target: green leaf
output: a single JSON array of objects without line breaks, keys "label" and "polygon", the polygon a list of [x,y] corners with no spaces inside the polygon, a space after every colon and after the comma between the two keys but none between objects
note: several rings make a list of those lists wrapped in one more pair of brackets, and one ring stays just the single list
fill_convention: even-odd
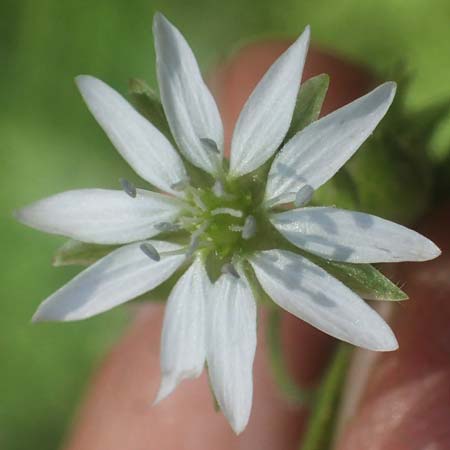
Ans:
[{"label": "green leaf", "polygon": [[319,117],[323,102],[329,86],[329,76],[326,74],[321,74],[309,79],[301,85],[297,98],[296,106],[295,107],[291,124],[285,139],[286,142],[289,139]]},{"label": "green leaf", "polygon": [[400,289],[396,284],[391,281],[373,266],[369,264],[355,264],[330,261],[308,255],[308,258],[339,280],[362,297],[368,300],[400,301],[409,299],[407,294]]},{"label": "green leaf", "polygon": [[145,117],[157,128],[171,141],[173,140],[167,120],[161,103],[157,93],[142,80],[131,78],[129,81],[129,90],[134,104],[138,111]]},{"label": "green leaf", "polygon": [[92,264],[118,247],[114,245],[102,245],[85,243],[74,240],[69,240],[61,246],[56,252],[53,258],[52,264],[56,267],[72,265],[79,265],[86,266]]}]

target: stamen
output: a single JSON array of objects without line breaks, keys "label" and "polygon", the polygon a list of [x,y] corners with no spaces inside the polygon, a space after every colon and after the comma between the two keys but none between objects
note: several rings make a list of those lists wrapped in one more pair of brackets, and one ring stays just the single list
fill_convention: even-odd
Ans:
[{"label": "stamen", "polygon": [[227,263],[223,265],[221,269],[221,273],[225,274],[229,274],[236,278],[240,279],[240,276],[235,267],[231,263]]},{"label": "stamen", "polygon": [[193,255],[194,252],[198,249],[199,245],[199,238],[197,237],[194,238],[192,235],[190,243],[185,253],[186,258],[188,258]]},{"label": "stamen", "polygon": [[231,194],[226,192],[223,183],[219,180],[217,180],[213,186],[212,189],[213,192],[216,197],[225,199],[226,200],[233,200],[237,197]]},{"label": "stamen", "polygon": [[310,202],[311,199],[314,193],[314,191],[313,187],[307,184],[300,188],[296,194],[294,203],[296,207],[300,207]]},{"label": "stamen", "polygon": [[191,240],[194,240],[199,238],[201,234],[203,234],[205,230],[206,230],[210,223],[209,221],[205,221],[198,229],[193,232],[191,236]]},{"label": "stamen", "polygon": [[212,188],[212,190],[215,196],[221,198],[219,197],[223,197],[225,193],[224,187],[221,181],[217,180],[214,184]]},{"label": "stamen", "polygon": [[256,231],[256,220],[253,215],[248,215],[244,223],[244,226],[242,232],[242,238],[246,240],[250,239],[251,238],[255,235]]},{"label": "stamen", "polygon": [[243,215],[242,211],[231,208],[223,207],[219,207],[221,208],[217,208],[212,211],[211,212],[212,215],[216,215],[225,214],[230,215],[234,217],[241,218]]},{"label": "stamen", "polygon": [[180,226],[176,224],[168,222],[162,222],[154,225],[154,228],[162,232],[169,232],[176,231],[180,229]]},{"label": "stamen", "polygon": [[228,229],[233,232],[242,232],[244,228],[243,226],[231,224],[232,225],[229,225]]},{"label": "stamen", "polygon": [[121,185],[122,188],[126,194],[133,198],[136,198],[137,192],[135,185],[129,181],[123,178],[120,178],[119,181]]},{"label": "stamen", "polygon": [[201,219],[197,217],[188,217],[182,216],[177,220],[179,220],[181,227],[186,228],[198,225]]},{"label": "stamen", "polygon": [[159,253],[153,245],[147,242],[140,244],[140,248],[144,254],[154,261],[160,261],[161,258]]},{"label": "stamen", "polygon": [[220,151],[217,144],[213,139],[207,138],[200,138],[201,143],[203,144],[205,148],[217,154],[220,154]]},{"label": "stamen", "polygon": [[206,205],[204,203],[200,197],[194,189],[192,189],[191,192],[195,203],[201,210],[206,211],[207,209]]},{"label": "stamen", "polygon": [[185,189],[189,186],[189,181],[191,181],[187,178],[186,178],[174,183],[170,186],[171,188],[172,189],[176,191],[181,191]]},{"label": "stamen", "polygon": [[191,256],[196,251],[199,246],[200,242],[200,236],[202,235],[209,225],[209,221],[206,221],[196,230],[192,233],[190,243],[188,248],[186,252],[186,256],[187,258]]}]

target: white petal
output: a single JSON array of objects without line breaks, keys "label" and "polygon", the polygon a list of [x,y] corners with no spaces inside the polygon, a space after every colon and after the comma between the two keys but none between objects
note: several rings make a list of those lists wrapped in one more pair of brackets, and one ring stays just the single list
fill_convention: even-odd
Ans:
[{"label": "white petal", "polygon": [[396,339],[390,328],[379,315],[360,298],[343,284],[331,276],[325,271],[305,258],[287,251],[277,250],[272,250],[257,253],[250,261],[255,271],[256,276],[264,290],[278,305],[294,315],[330,335],[358,346],[372,350],[381,351],[388,351],[395,350],[398,346]]},{"label": "white petal", "polygon": [[252,403],[253,388],[252,369],[256,346],[256,305],[247,281],[241,272],[241,279],[229,274],[222,275],[214,286],[214,295],[210,298],[211,303],[207,349],[208,370],[213,391],[222,411],[237,434],[243,431],[248,421]]},{"label": "white petal", "polygon": [[232,139],[231,150],[230,173],[235,176],[243,175],[256,169],[270,158],[282,142],[289,128],[296,102],[309,42],[310,30],[308,26],[303,33],[294,44],[289,47],[272,65],[258,84],[245,104],[237,122]]},{"label": "white petal", "polygon": [[184,166],[180,157],[163,134],[142,116],[118,93],[100,80],[90,76],[83,75],[76,78],[76,82],[81,93],[91,112],[121,155],[141,177],[164,191],[180,195],[179,192],[172,190],[170,186],[187,178]]},{"label": "white petal", "polygon": [[319,120],[314,122],[294,136],[281,150],[274,160],[268,178],[268,183],[266,189],[266,200],[270,200],[283,195],[290,194],[289,198],[284,198],[285,203],[294,200],[296,192],[306,183],[316,189],[330,179],[347,161],[370,135],[387,111],[395,95],[396,85],[391,81],[380,86],[368,94],[343,107]]},{"label": "white petal", "polygon": [[[106,311],[153,289],[170,277],[183,262],[185,258],[183,255],[162,256],[160,261],[156,262],[147,257],[140,248],[140,243],[134,243],[119,248],[86,269],[42,303],[33,317],[33,321],[69,321],[85,319]],[[160,241],[149,241],[159,252],[175,250],[181,247],[178,245]]]},{"label": "white petal", "polygon": [[175,198],[144,190],[138,189],[136,198],[132,198],[122,191],[99,189],[83,189],[60,193],[36,202],[16,212],[17,219],[27,225],[45,232],[63,235],[80,241],[101,244],[117,244],[131,242],[151,237],[161,232],[154,227],[159,223],[173,221],[182,211],[183,203]]},{"label": "white petal", "polygon": [[400,225],[368,214],[325,207],[310,207],[293,210],[273,215],[271,219],[272,224],[291,242],[296,246],[330,260],[358,263],[397,262],[404,261],[423,261],[435,258],[439,255],[440,251],[433,242],[416,232]]},{"label": "white petal", "polygon": [[203,369],[206,356],[206,307],[211,298],[211,291],[212,287],[202,261],[198,257],[191,266],[175,285],[169,297],[166,307],[161,340],[161,359],[162,381],[155,403],[168,396],[183,379],[198,377]]},{"label": "white petal", "polygon": [[[155,13],[153,28],[156,49],[158,82],[163,106],[173,135],[180,149],[187,159],[195,165],[212,174],[216,174],[223,154],[223,127],[217,106],[201,75],[195,56],[181,33],[160,13]],[[208,139],[215,142],[220,153],[219,155],[202,143],[200,139]]]}]

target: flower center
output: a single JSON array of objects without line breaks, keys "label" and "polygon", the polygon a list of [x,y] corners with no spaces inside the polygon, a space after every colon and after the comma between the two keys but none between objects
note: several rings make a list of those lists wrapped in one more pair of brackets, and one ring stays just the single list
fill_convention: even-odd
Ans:
[{"label": "flower center", "polygon": [[218,258],[223,260],[230,259],[235,255],[241,252],[246,246],[246,242],[255,236],[257,226],[255,216],[255,203],[251,192],[247,190],[232,190],[220,182],[216,182],[212,188],[188,188],[187,193],[187,199],[193,210],[181,219],[185,229],[190,232],[192,237],[198,241],[192,244],[209,249]]}]

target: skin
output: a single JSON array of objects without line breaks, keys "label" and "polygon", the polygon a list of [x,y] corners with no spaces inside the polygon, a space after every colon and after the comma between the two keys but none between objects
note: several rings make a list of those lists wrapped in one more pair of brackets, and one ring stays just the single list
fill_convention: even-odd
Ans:
[{"label": "skin", "polygon": [[[306,424],[308,409],[289,404],[274,384],[267,361],[264,334],[265,313],[260,311],[258,345],[254,368],[254,402],[248,428],[237,438],[222,415],[215,412],[205,373],[198,379],[183,382],[171,396],[156,406],[151,406],[159,385],[159,351],[163,306],[149,305],[132,309],[134,318],[125,334],[107,356],[94,376],[64,448],[70,450],[101,449],[116,450],[131,449],[135,450],[162,449],[196,450],[273,449],[285,450],[297,448]],[[398,279],[404,281],[411,300],[395,308],[400,312],[393,325],[400,342],[400,351],[382,356],[378,361],[354,416],[344,426],[338,450],[397,450],[438,450],[450,448],[450,385],[447,380],[450,374],[450,305],[447,301],[450,294],[450,252],[435,262],[405,265],[401,268]],[[268,67],[287,46],[288,42],[269,42],[249,45],[218,69],[211,81],[224,121],[227,145],[239,112],[252,89]],[[318,383],[334,344],[333,339],[286,313],[283,317],[283,340],[289,366],[300,386],[311,387]],[[369,91],[374,84],[367,72],[344,61],[313,49],[309,55],[303,79],[325,72],[331,76],[330,88],[323,111],[327,113]],[[442,214],[437,219],[447,225],[438,227],[425,224],[421,230],[445,250],[450,250],[450,243],[444,231],[450,227],[450,214]]]}]

